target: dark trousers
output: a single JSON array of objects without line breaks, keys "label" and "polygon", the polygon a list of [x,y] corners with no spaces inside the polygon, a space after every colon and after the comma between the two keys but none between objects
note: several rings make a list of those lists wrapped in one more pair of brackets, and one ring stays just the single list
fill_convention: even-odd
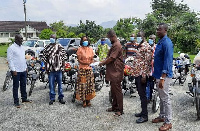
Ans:
[{"label": "dark trousers", "polygon": [[154,80],[153,76],[149,76],[148,81],[150,85],[150,98],[148,99],[152,100],[152,95],[154,87]]},{"label": "dark trousers", "polygon": [[138,91],[139,96],[140,96],[141,104],[142,112],[141,110],[142,117],[148,117],[147,104],[146,89],[147,83],[142,83],[141,80],[142,76],[137,76],[139,77],[135,77],[136,82],[136,86]]},{"label": "dark trousers", "polygon": [[19,103],[18,93],[19,83],[20,85],[21,99],[24,100],[28,99],[27,98],[26,85],[27,72],[26,71],[24,72],[17,72],[17,74],[15,77],[12,72],[13,82],[13,93],[14,103]]},{"label": "dark trousers", "polygon": [[111,92],[113,100],[112,105],[112,109],[115,110],[116,110],[122,113],[123,111],[123,97],[121,85],[121,81],[116,81],[118,82],[114,81],[116,82],[112,81],[114,82],[110,82],[111,86]]}]

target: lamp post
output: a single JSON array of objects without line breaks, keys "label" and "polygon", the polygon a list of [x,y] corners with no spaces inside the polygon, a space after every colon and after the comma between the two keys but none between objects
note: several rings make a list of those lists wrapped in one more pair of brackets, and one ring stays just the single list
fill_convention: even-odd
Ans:
[{"label": "lamp post", "polygon": [[25,20],[25,37],[27,41],[27,27],[26,14],[26,7],[25,3],[26,5],[26,0],[23,0],[24,8]]}]

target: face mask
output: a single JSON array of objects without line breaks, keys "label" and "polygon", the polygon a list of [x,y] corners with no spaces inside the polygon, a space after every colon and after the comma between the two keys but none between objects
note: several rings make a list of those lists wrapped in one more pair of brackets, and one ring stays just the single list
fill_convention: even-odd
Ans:
[{"label": "face mask", "polygon": [[137,43],[140,43],[142,41],[142,37],[137,37]]},{"label": "face mask", "polygon": [[148,43],[149,41],[149,45],[153,45],[153,43],[154,43],[152,39],[149,39]]},{"label": "face mask", "polygon": [[105,41],[101,41],[101,44],[104,45],[105,43]]},{"label": "face mask", "polygon": [[130,37],[130,41],[134,41],[134,37]]},{"label": "face mask", "polygon": [[53,43],[55,43],[55,39],[54,38],[50,38],[50,42]]},{"label": "face mask", "polygon": [[83,46],[88,46],[88,41],[84,41],[83,44]]}]

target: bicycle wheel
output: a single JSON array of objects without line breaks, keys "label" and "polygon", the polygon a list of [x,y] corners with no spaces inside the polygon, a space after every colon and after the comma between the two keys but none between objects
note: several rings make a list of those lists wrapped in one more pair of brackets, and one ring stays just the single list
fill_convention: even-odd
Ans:
[{"label": "bicycle wheel", "polygon": [[6,91],[8,89],[10,82],[12,78],[12,76],[11,75],[7,75],[5,79],[3,87],[3,91]]}]

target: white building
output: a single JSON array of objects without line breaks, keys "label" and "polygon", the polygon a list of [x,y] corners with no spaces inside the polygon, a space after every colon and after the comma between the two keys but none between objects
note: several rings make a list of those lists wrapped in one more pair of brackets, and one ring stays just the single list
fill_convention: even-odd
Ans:
[{"label": "white building", "polygon": [[[10,42],[10,38],[14,38],[16,34],[21,34],[21,35],[24,39],[25,41],[25,22],[23,21],[0,21],[0,43]],[[46,23],[46,22],[27,21],[27,38],[38,38],[39,36],[39,35],[43,29],[49,28]]]}]

